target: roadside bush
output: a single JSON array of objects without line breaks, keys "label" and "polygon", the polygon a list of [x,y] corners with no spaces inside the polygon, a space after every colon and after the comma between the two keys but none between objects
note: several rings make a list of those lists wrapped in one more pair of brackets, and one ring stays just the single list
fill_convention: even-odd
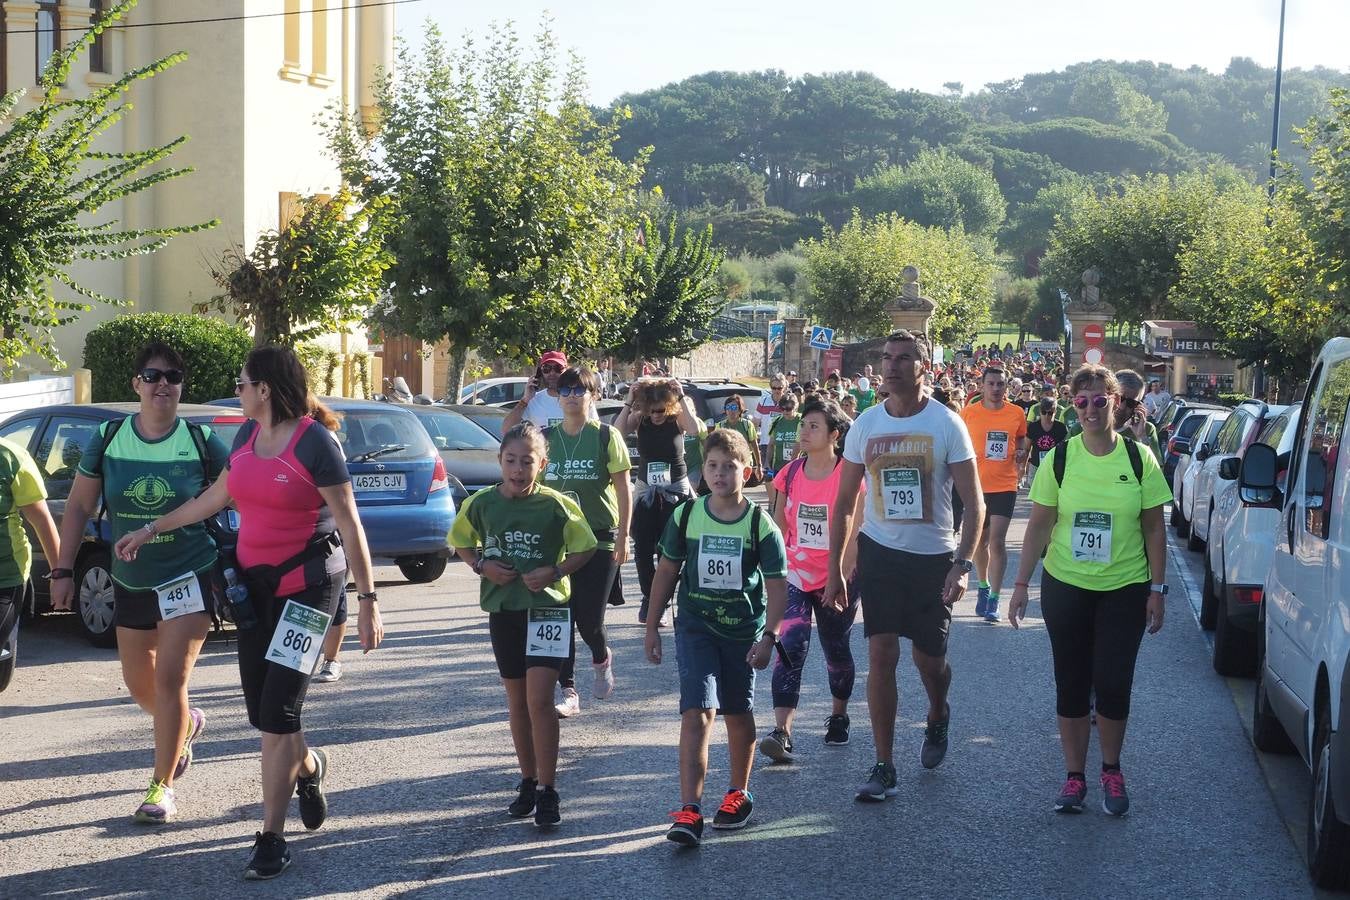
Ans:
[{"label": "roadside bush", "polygon": [[243,328],[217,319],[187,314],[143,313],[120,316],[97,327],[87,335],[84,351],[84,365],[92,372],[92,398],[94,402],[128,401],[137,399],[130,386],[136,356],[142,346],[151,341],[160,341],[176,349],[186,360],[187,372],[182,395],[182,402],[197,403],[234,395],[234,379],[253,345],[252,336]]}]

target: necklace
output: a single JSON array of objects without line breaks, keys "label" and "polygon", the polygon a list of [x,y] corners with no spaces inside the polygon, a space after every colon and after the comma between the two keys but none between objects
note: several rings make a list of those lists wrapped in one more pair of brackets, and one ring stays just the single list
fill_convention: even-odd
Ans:
[{"label": "necklace", "polygon": [[560,480],[566,480],[566,473],[572,470],[572,464],[578,449],[587,429],[587,423],[585,423],[573,441],[571,448],[569,449],[566,442],[568,436],[564,427],[560,424],[557,431],[559,447],[564,451],[565,466],[563,473],[560,473]]}]

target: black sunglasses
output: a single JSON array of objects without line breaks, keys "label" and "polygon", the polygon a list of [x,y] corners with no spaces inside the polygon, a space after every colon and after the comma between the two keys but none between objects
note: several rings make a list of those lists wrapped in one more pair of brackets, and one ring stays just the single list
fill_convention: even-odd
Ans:
[{"label": "black sunglasses", "polygon": [[179,369],[162,370],[157,368],[148,367],[141,370],[139,377],[144,383],[155,384],[163,378],[169,385],[180,385],[184,380],[185,374],[183,370]]}]

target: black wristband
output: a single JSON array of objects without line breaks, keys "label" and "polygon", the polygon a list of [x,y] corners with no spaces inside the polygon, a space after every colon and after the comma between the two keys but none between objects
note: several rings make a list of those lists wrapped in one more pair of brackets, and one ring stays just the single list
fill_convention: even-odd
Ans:
[{"label": "black wristband", "polygon": [[66,568],[54,568],[49,571],[48,580],[54,580],[73,579],[73,570]]}]

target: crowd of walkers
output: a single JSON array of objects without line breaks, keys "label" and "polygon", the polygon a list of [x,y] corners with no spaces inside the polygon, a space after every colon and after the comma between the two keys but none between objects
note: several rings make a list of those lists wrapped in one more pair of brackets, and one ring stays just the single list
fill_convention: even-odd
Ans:
[{"label": "crowd of walkers", "polygon": [[[712,829],[743,828],[753,812],[750,778],[756,750],[775,763],[793,763],[796,719],[814,623],[832,706],[821,732],[825,746],[848,745],[856,668],[850,636],[861,611],[867,658],[865,700],[876,759],[854,796],[873,803],[897,794],[896,729],[901,638],[907,638],[927,702],[919,762],[933,770],[946,758],[953,717],[948,649],[953,606],[975,582],[978,617],[1019,627],[1027,615],[1030,583],[1043,556],[1039,598],[1051,649],[1066,780],[1052,802],[1063,813],[1083,811],[1087,795],[1086,756],[1094,721],[1100,738],[1102,809],[1121,816],[1130,808],[1121,763],[1136,657],[1144,634],[1162,628],[1166,593],[1162,507],[1168,500],[1143,378],[1090,365],[1068,374],[1057,355],[982,348],[947,365],[935,365],[923,338],[900,330],[885,340],[877,367],[816,382],[778,373],[753,409],[734,396],[710,432],[676,379],[654,376],[635,381],[613,426],[598,421],[601,379],[556,351],[543,355],[525,398],[507,420],[499,451],[501,482],[472,494],[460,508],[446,542],[480,579],[479,599],[499,674],[520,777],[506,813],[551,828],[563,820],[558,784],[559,720],[579,712],[576,636],[590,652],[593,697],[604,701],[616,691],[614,659],[604,615],[632,541],[647,661],[663,664],[666,630],[673,640],[680,717],[679,804],[667,837],[689,847],[703,840],[703,798],[714,719],[725,720],[731,780],[711,820]],[[274,878],[292,862],[284,825],[292,795],[309,830],[325,822],[328,755],[305,740],[301,711],[327,635],[348,617],[347,583],[355,582],[358,643],[366,653],[380,647],[383,631],[371,563],[332,413],[312,396],[292,350],[266,346],[250,353],[235,384],[246,422],[231,445],[177,414],[189,363],[171,346],[144,347],[130,376],[140,408],[123,422],[103,424],[84,449],[59,536],[45,505],[42,478],[23,449],[0,439],[0,511],[9,519],[7,554],[0,554],[0,621],[13,614],[32,554],[17,518],[27,520],[50,561],[53,605],[70,608],[74,557],[89,518],[106,509],[114,537],[114,607],[123,680],[152,723],[154,762],[135,820],[160,825],[178,816],[177,784],[188,773],[207,718],[190,700],[190,676],[215,613],[236,624],[240,683],[249,722],[260,732],[263,817],[244,876]],[[1029,485],[1030,516],[1011,593],[1003,609],[1008,530],[1021,490]],[[772,665],[773,724],[760,738],[753,711],[756,673]],[[227,548],[210,523],[227,506],[239,512],[238,542]],[[625,444],[631,433],[639,454],[635,472]],[[762,482],[767,506],[745,495]]]}]

